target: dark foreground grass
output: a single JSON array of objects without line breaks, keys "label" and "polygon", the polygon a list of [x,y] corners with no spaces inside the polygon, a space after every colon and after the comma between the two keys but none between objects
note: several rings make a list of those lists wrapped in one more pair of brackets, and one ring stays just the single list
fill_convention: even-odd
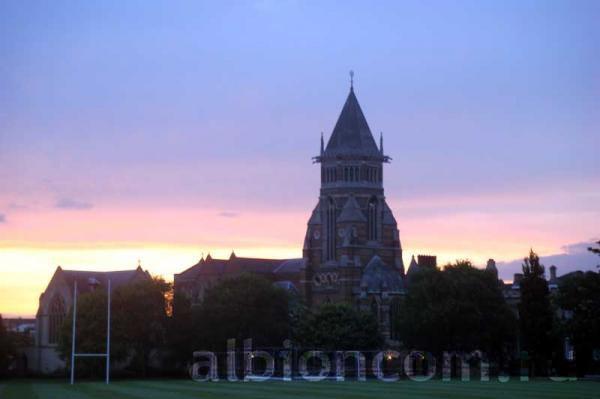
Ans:
[{"label": "dark foreground grass", "polygon": [[285,382],[221,382],[199,383],[188,380],[152,380],[116,381],[108,385],[98,382],[80,382],[73,386],[57,381],[31,380],[0,382],[0,399],[94,399],[115,398],[124,399],[249,398],[325,398],[329,399],[338,398],[350,399],[369,398],[457,398],[547,398],[600,399],[600,383],[587,381],[555,382],[544,380],[525,382],[515,380],[504,383],[497,382],[466,382],[454,381],[448,382],[436,381],[422,382],[404,381],[389,383],[375,381],[361,382],[307,382],[303,381]]}]

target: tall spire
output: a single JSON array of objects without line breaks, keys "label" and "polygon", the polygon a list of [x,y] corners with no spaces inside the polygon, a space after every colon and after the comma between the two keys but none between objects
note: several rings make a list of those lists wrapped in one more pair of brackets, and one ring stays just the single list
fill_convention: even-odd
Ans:
[{"label": "tall spire", "polygon": [[380,152],[383,156],[384,153],[383,146],[383,134],[384,133],[380,132]]},{"label": "tall spire", "polygon": [[350,90],[353,91],[354,72],[353,70],[350,70],[349,74],[350,76]]},{"label": "tall spire", "polygon": [[371,157],[381,158],[381,153],[375,141],[353,90],[353,82],[351,79],[351,88],[345,103],[325,149],[324,157],[352,156]]}]

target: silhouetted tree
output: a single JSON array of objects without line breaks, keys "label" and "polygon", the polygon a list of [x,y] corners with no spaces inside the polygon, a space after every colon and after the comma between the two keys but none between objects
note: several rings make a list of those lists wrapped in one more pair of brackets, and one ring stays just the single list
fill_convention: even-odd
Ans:
[{"label": "silhouetted tree", "polygon": [[563,318],[567,335],[571,338],[575,351],[576,366],[579,376],[588,372],[592,361],[593,349],[600,349],[600,274],[592,272],[573,274],[565,278],[561,282],[557,300],[559,307],[564,311],[568,312],[568,317]]},{"label": "silhouetted tree", "polygon": [[234,338],[240,346],[244,339],[252,338],[254,347],[266,347],[281,346],[283,342],[289,335],[290,321],[289,304],[289,294],[284,290],[275,286],[268,280],[261,277],[250,275],[242,275],[238,277],[226,279],[211,287],[205,291],[204,297],[195,316],[194,334],[198,337],[194,349],[220,351],[226,350],[227,339]]},{"label": "silhouetted tree", "polygon": [[503,360],[508,350],[515,343],[516,318],[504,300],[496,275],[473,267],[469,261],[462,260],[445,266],[443,270],[436,269],[424,270],[414,276],[402,305],[398,320],[401,340],[405,346],[429,351],[438,356],[445,351],[471,352],[479,349],[492,359]]},{"label": "silhouetted tree", "polygon": [[544,276],[545,270],[541,264],[538,255],[531,249],[529,256],[525,258],[522,267],[523,277],[520,283],[521,300],[519,307],[521,342],[522,349],[528,353],[531,363],[530,373],[534,376],[537,371],[546,372],[547,361],[550,360],[553,344],[552,336],[553,326],[553,315],[550,300],[548,284]]},{"label": "silhouetted tree", "polygon": [[[599,247],[597,248],[592,247],[588,247],[588,251],[589,251],[600,256],[600,240],[599,242],[598,240],[595,244],[599,245]],[[595,266],[598,268],[600,268],[600,265]]]},{"label": "silhouetted tree", "polygon": [[123,286],[115,291],[114,300],[116,310],[114,317],[114,333],[130,350],[133,355],[130,367],[145,376],[148,374],[149,368],[154,356],[158,356],[157,350],[163,349],[166,342],[167,322],[167,314],[170,309],[167,297],[171,289],[171,284],[160,278],[156,277],[151,280],[141,281],[136,283]]},{"label": "silhouetted tree", "polygon": [[377,349],[382,345],[383,341],[376,318],[372,313],[358,310],[348,304],[325,304],[313,311],[306,311],[296,322],[293,333],[293,341],[302,347],[329,350],[370,350]]},{"label": "silhouetted tree", "polygon": [[181,368],[186,366],[192,359],[192,354],[194,350],[199,350],[195,346],[197,340],[196,333],[194,329],[194,310],[189,299],[180,291],[176,291],[173,297],[173,311],[168,323],[168,331],[167,338],[170,355],[170,363],[176,368]]}]

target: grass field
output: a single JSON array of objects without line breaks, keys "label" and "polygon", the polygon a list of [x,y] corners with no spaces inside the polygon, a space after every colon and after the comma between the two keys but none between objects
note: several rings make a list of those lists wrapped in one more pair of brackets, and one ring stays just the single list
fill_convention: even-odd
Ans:
[{"label": "grass field", "polygon": [[225,382],[199,383],[188,380],[169,380],[117,381],[107,386],[98,382],[80,382],[73,386],[57,381],[0,381],[0,399],[76,399],[117,398],[121,399],[232,398],[376,398],[531,398],[571,398],[575,399],[600,398],[600,382],[577,381],[560,383],[544,380],[527,382],[511,381],[506,383],[492,382],[444,382],[440,381],[418,382],[406,381],[387,383],[374,381],[364,382],[273,382],[233,383]]}]

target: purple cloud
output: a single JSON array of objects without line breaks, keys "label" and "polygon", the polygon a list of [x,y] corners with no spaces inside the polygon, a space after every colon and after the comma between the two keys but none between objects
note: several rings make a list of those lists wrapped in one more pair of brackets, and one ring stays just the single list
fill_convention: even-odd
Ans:
[{"label": "purple cloud", "polygon": [[229,218],[235,218],[239,216],[239,213],[235,212],[227,211],[223,211],[219,213],[219,216]]},{"label": "purple cloud", "polygon": [[64,198],[58,200],[55,205],[55,207],[60,209],[75,210],[85,210],[93,208],[93,204],[86,202],[72,199],[68,198]]},{"label": "purple cloud", "polygon": [[[598,239],[590,239],[590,241],[571,244],[566,245],[562,247],[565,253],[540,256],[540,261],[545,267],[548,275],[548,268],[553,265],[557,267],[557,274],[560,276],[578,270],[589,270],[596,271],[600,261],[600,257],[586,250]],[[523,259],[518,259],[506,262],[498,262],[498,267],[500,278],[507,280],[513,280],[513,273],[521,273],[522,269]]]}]

